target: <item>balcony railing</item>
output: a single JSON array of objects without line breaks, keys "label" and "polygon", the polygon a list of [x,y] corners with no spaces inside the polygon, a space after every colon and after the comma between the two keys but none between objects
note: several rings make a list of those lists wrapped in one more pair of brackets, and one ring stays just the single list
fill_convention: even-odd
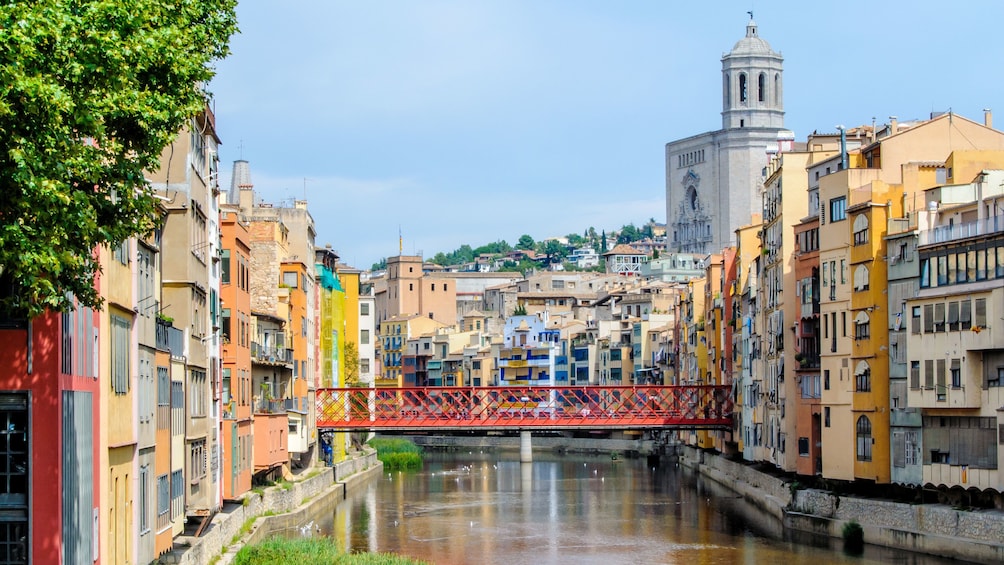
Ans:
[{"label": "balcony railing", "polygon": [[256,398],[254,404],[254,412],[257,414],[286,414],[286,405],[284,399],[272,399]]},{"label": "balcony railing", "polygon": [[251,352],[252,360],[259,363],[282,364],[287,365],[293,363],[293,350],[279,347],[266,347],[252,341],[251,346]]},{"label": "balcony railing", "polygon": [[919,237],[919,245],[924,246],[997,233],[1004,232],[1004,214],[968,223],[938,226],[928,230],[921,231]]}]

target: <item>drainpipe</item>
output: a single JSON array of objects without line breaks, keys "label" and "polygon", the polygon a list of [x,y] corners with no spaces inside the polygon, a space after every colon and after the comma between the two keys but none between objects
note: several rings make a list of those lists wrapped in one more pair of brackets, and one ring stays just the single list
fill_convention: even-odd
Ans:
[{"label": "drainpipe", "polygon": [[848,160],[847,147],[846,130],[843,125],[836,126],[840,133],[840,147],[841,155],[840,170],[844,170],[848,168]]}]

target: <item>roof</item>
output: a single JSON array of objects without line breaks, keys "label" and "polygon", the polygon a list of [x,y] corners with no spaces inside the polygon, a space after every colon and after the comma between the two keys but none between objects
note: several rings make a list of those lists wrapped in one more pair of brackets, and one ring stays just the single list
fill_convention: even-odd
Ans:
[{"label": "roof", "polygon": [[645,253],[637,250],[629,245],[625,244],[618,244],[611,250],[603,254],[604,257],[610,255],[646,255]]},{"label": "roof", "polygon": [[737,42],[729,54],[730,56],[743,55],[775,55],[768,42],[759,37],[755,21],[751,18],[746,27],[747,31],[746,36]]}]

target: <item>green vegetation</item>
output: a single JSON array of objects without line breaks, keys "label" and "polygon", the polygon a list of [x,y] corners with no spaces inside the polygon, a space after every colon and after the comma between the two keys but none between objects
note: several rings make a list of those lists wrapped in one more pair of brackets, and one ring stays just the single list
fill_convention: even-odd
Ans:
[{"label": "green vegetation", "polygon": [[385,469],[389,471],[400,470],[416,470],[422,467],[421,449],[413,443],[407,440],[396,438],[378,438],[370,439],[368,445],[377,450],[377,457],[384,465]]},{"label": "green vegetation", "polygon": [[147,171],[159,170],[161,153],[186,126],[200,127],[195,118],[208,107],[205,86],[216,73],[212,63],[228,55],[230,38],[237,30],[235,0],[211,2],[163,2],[154,0],[67,2],[59,0],[40,0],[29,2],[5,2],[0,5],[0,26],[4,31],[0,62],[0,263],[0,312],[23,318],[72,307],[75,299],[93,308],[103,304],[93,279],[100,268],[96,247],[115,247],[132,236],[150,234],[159,222],[159,202],[146,181]]},{"label": "green vegetation", "polygon": [[300,565],[416,565],[424,562],[390,554],[372,554],[368,553],[352,554],[341,552],[333,539],[324,537],[289,539],[275,537],[253,546],[246,546],[239,551],[233,560],[234,565],[257,565],[277,563],[296,563]]},{"label": "green vegetation", "polygon": [[[571,233],[565,236],[568,244],[563,244],[557,239],[548,239],[537,241],[528,234],[521,235],[514,246],[510,246],[504,239],[472,249],[470,245],[464,244],[454,251],[446,253],[442,252],[437,253],[428,261],[442,266],[461,265],[474,262],[481,254],[491,255],[498,259],[514,249],[534,252],[547,256],[547,263],[561,263],[574,248],[590,247],[602,254],[608,251],[605,230],[598,234],[594,227],[590,227],[581,234]],[[629,243],[654,236],[655,218],[650,218],[648,222],[638,228],[630,222],[612,233],[618,243]],[[501,265],[500,270],[525,272],[547,266],[526,258],[518,262],[506,261]],[[373,270],[379,270],[386,267],[386,260],[373,265]],[[564,263],[566,270],[583,270],[569,267],[570,263]],[[599,270],[593,267],[586,270]]]},{"label": "green vegetation", "polygon": [[859,554],[863,551],[864,547],[863,530],[861,526],[858,522],[852,520],[844,524],[842,531],[842,535],[844,546],[844,550],[849,553]]}]

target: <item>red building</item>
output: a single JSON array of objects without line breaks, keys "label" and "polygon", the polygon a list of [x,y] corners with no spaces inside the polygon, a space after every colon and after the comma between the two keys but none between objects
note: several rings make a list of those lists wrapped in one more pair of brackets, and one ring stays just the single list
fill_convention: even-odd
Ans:
[{"label": "red building", "polygon": [[0,482],[0,563],[97,563],[97,537],[101,524],[99,518],[99,446],[96,440],[100,435],[97,338],[99,317],[90,308],[79,308],[63,314],[49,313],[30,321],[0,318]]}]

